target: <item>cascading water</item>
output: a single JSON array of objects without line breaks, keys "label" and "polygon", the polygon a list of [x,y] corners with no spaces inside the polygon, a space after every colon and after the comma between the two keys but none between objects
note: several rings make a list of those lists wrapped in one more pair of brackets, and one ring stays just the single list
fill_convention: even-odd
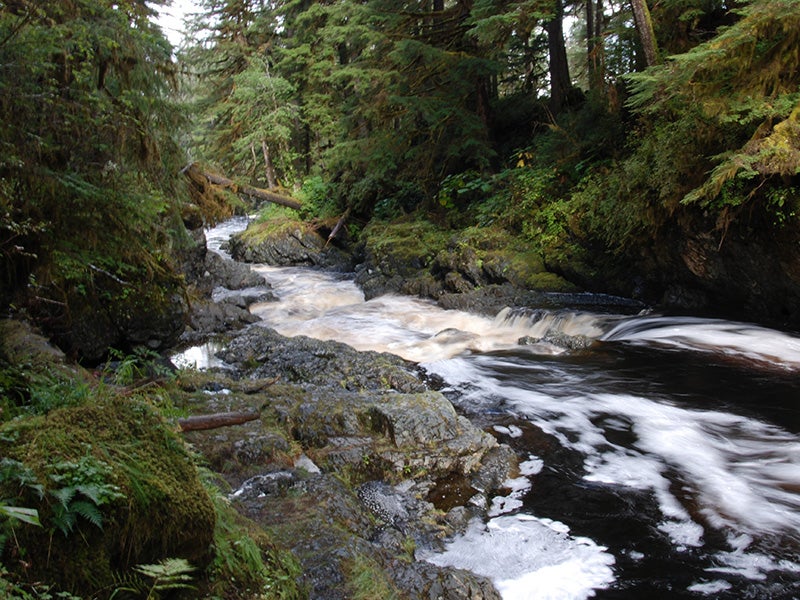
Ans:
[{"label": "cascading water", "polygon": [[[455,405],[526,458],[519,480],[509,481],[509,496],[493,499],[489,522],[475,522],[442,553],[419,556],[431,562],[467,568],[491,577],[505,599],[654,598],[800,598],[800,337],[752,325],[686,317],[603,315],[577,311],[506,310],[494,319],[438,308],[434,303],[409,297],[386,296],[367,301],[350,279],[307,269],[256,267],[270,282],[279,300],[250,307],[266,325],[287,336],[302,335],[345,342],[359,349],[391,352],[416,362],[446,382],[445,392]],[[209,236],[219,240],[230,232],[223,229]]]}]

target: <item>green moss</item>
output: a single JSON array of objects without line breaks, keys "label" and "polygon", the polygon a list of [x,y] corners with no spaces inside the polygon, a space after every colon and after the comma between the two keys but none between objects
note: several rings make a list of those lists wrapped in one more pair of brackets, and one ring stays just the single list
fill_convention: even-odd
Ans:
[{"label": "green moss", "polygon": [[363,234],[367,247],[376,257],[379,261],[391,256],[399,263],[417,262],[421,266],[427,266],[437,254],[446,248],[452,232],[441,229],[427,221],[403,221],[393,223],[373,222],[364,230]]},{"label": "green moss", "polygon": [[285,215],[274,216],[264,220],[259,220],[249,225],[246,230],[239,235],[241,239],[246,245],[255,246],[265,242],[273,238],[280,237],[297,230],[304,232],[311,229],[311,225],[291,216]]},{"label": "green moss", "polygon": [[572,283],[566,280],[562,277],[554,273],[545,272],[543,273],[537,273],[531,276],[527,281],[526,287],[539,291],[560,292],[576,292],[580,289]]},{"label": "green moss", "polygon": [[[16,543],[4,550],[3,561],[20,578],[50,582],[78,594],[105,596],[111,592],[116,576],[139,564],[154,563],[169,557],[184,558],[201,568],[209,561],[215,518],[213,507],[197,475],[196,469],[183,444],[148,404],[133,398],[98,396],[96,403],[54,410],[46,415],[8,423],[0,427],[0,454],[21,463],[34,474],[43,491],[41,496],[30,488],[20,489],[9,481],[0,481],[0,497],[14,497],[16,505],[38,508],[43,527],[19,527],[15,533]],[[65,535],[60,528],[58,496],[67,485],[79,486],[77,496],[88,503],[93,498],[87,485],[97,486],[96,473],[86,465],[106,465],[104,487],[119,490],[119,494],[95,505],[102,517],[101,523],[77,516],[71,530]],[[68,473],[57,469],[59,463],[75,465]],[[25,556],[25,569],[18,559]]]},{"label": "green moss", "polygon": [[348,563],[346,574],[348,578],[347,584],[353,600],[397,600],[400,596],[397,590],[387,576],[384,570],[373,558],[358,553],[355,558]]}]

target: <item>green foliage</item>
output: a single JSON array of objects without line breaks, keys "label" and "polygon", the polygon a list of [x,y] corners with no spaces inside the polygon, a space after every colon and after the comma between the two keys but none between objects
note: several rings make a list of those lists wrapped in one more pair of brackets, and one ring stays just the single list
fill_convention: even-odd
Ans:
[{"label": "green foliage", "polygon": [[128,594],[148,600],[158,600],[171,592],[178,590],[195,589],[191,582],[195,579],[192,574],[197,570],[187,560],[180,558],[167,558],[155,564],[146,564],[134,566],[133,570],[138,577],[130,576],[128,582],[121,583],[114,591],[111,599]]},{"label": "green foliage", "polygon": [[108,464],[89,455],[85,455],[76,461],[62,461],[53,465],[49,476],[51,488],[48,493],[58,501],[52,508],[53,526],[67,536],[72,532],[79,516],[102,530],[103,521],[101,507],[125,496],[117,485],[109,481],[112,477],[112,470]]},{"label": "green foliage", "polygon": [[491,191],[491,184],[475,171],[469,171],[447,176],[441,183],[437,197],[439,204],[448,209],[453,209],[459,206],[463,206],[471,200],[480,199]]},{"label": "green foliage", "polygon": [[41,526],[41,522],[38,514],[38,510],[31,508],[11,506],[0,504],[0,516],[7,518],[9,520],[13,520],[38,526]]},{"label": "green foliage", "polygon": [[214,560],[208,570],[211,589],[216,596],[247,599],[256,597],[286,600],[300,600],[306,597],[303,588],[297,583],[301,573],[301,567],[290,553],[276,548],[256,526],[237,513],[213,481],[211,475],[206,472],[205,485],[214,503],[217,518],[214,533]]},{"label": "green foliage", "polygon": [[[800,5],[797,0],[760,0],[739,10],[740,20],[712,39],[683,54],[674,56],[664,65],[630,77],[633,92],[628,105],[657,122],[656,134],[668,130],[685,133],[693,131],[694,144],[684,156],[704,157],[707,162],[699,172],[708,174],[699,180],[694,176],[676,199],[688,204],[696,203],[718,210],[736,206],[759,195],[759,189],[774,175],[793,175],[800,172],[800,155],[796,150],[800,129],[797,124],[800,111],[800,94],[797,90],[800,74],[797,52],[800,45]],[[684,158],[666,181],[680,191]],[[731,186],[741,185],[742,193],[729,194]]]},{"label": "green foliage", "polygon": [[64,591],[58,591],[55,586],[39,582],[29,585],[17,583],[12,574],[0,563],[0,598],[7,600],[83,600],[83,599],[68,592]]},{"label": "green foliage", "polygon": [[417,2],[393,3],[382,0],[363,2],[303,3],[222,2],[217,9],[211,44],[193,51],[194,62],[203,71],[203,87],[209,91],[201,101],[209,126],[199,133],[208,153],[231,170],[260,177],[251,166],[260,161],[260,140],[267,138],[282,158],[275,160],[276,171],[298,169],[300,179],[319,171],[329,185],[320,215],[341,214],[347,206],[368,217],[379,202],[407,212],[409,203],[418,204],[420,194],[430,200],[441,177],[466,168],[485,169],[493,156],[487,129],[488,80],[499,69],[465,34],[469,10],[459,6],[437,26],[427,22]]},{"label": "green foliage", "polygon": [[113,384],[122,386],[130,385],[140,381],[155,378],[170,380],[174,378],[174,374],[171,370],[163,361],[162,357],[157,353],[145,347],[140,346],[133,349],[132,353],[126,353],[112,348],[109,352],[109,359],[102,370],[104,374]]},{"label": "green foliage", "polygon": [[297,196],[302,204],[302,208],[300,212],[300,217],[307,220],[315,219],[322,219],[334,217],[339,212],[333,197],[333,191],[331,185],[324,180],[321,176],[318,175],[305,178]]},{"label": "green foliage", "polygon": [[174,139],[183,115],[167,98],[174,71],[168,43],[150,21],[153,10],[140,0],[123,3],[51,0],[0,5],[0,97],[0,117],[5,125],[0,132],[0,286],[3,305],[16,295],[20,305],[43,309],[50,328],[67,327],[70,310],[76,306],[72,291],[84,296],[96,294],[121,281],[147,280],[171,270],[167,254],[172,243],[170,218],[181,195],[180,171],[183,155]]}]

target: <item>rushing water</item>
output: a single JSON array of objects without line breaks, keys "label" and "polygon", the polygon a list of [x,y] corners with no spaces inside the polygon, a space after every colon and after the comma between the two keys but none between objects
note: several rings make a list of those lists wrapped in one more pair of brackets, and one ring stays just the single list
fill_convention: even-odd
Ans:
[{"label": "rushing water", "polygon": [[[509,494],[493,499],[488,522],[475,522],[442,553],[419,556],[429,562],[466,568],[491,577],[505,599],[655,598],[800,598],[800,337],[750,324],[687,317],[606,315],[575,311],[505,310],[493,319],[439,308],[433,303],[409,297],[384,296],[365,302],[362,292],[348,278],[308,269],[255,266],[269,280],[279,300],[250,307],[266,324],[284,334],[339,340],[358,348],[391,352],[419,363],[446,383],[444,391],[458,408],[517,450],[524,460],[520,477],[508,482]],[[571,351],[545,340],[553,333],[581,336],[588,348]],[[209,236],[211,241],[223,239],[231,230],[223,227]]]}]

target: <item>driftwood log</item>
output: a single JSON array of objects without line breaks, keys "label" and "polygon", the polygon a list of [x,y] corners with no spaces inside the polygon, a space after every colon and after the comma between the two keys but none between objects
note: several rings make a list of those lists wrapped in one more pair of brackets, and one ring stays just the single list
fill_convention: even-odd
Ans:
[{"label": "driftwood log", "polygon": [[260,418],[260,413],[253,411],[241,411],[237,412],[231,412],[217,413],[206,415],[197,415],[178,420],[178,424],[181,432],[205,430],[240,424],[256,420]]},{"label": "driftwood log", "polygon": [[270,190],[259,188],[244,184],[240,184],[223,176],[205,171],[196,163],[192,163],[184,168],[182,172],[190,179],[196,182],[206,182],[219,187],[227,189],[234,193],[246,195],[259,200],[277,204],[298,210],[302,207],[301,203],[297,200],[289,196]]},{"label": "driftwood log", "polygon": [[335,237],[347,220],[349,216],[351,211],[351,207],[348,207],[346,211],[342,215],[339,219],[329,235],[326,244],[326,247]]}]

